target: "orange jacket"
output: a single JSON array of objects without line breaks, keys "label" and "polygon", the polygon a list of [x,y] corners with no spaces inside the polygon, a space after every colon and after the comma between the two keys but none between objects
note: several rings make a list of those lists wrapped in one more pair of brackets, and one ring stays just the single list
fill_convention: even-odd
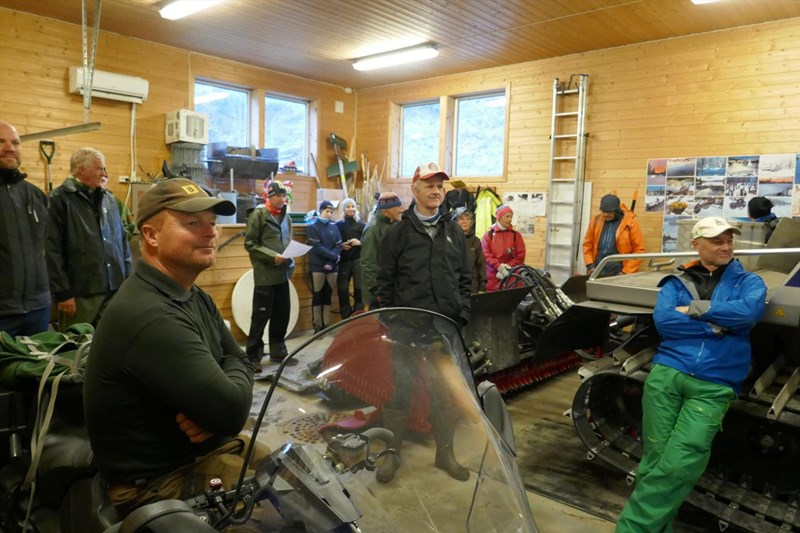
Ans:
[{"label": "orange jacket", "polygon": [[[634,213],[629,210],[622,204],[623,217],[616,232],[616,245],[619,254],[640,253],[645,253],[641,229]],[[584,261],[587,266],[594,263],[597,256],[599,241],[604,222],[603,214],[599,213],[592,218],[583,241],[583,249]],[[626,274],[638,272],[642,260],[624,260],[622,264],[622,272]]]}]

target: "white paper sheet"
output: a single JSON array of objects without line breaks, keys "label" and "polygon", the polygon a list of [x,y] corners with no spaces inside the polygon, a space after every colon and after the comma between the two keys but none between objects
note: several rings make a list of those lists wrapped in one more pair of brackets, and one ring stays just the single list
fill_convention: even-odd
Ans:
[{"label": "white paper sheet", "polygon": [[307,253],[312,247],[308,245],[300,243],[296,241],[292,240],[284,251],[280,255],[284,257],[291,258],[301,257]]}]

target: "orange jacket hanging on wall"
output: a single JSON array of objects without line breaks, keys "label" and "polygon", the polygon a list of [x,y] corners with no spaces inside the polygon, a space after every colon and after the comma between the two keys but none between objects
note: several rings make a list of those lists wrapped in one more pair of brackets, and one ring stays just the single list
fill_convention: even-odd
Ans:
[{"label": "orange jacket hanging on wall", "polygon": [[[621,209],[623,216],[616,233],[616,246],[619,254],[644,253],[645,251],[641,229],[635,214],[623,204]],[[596,260],[600,238],[605,220],[602,212],[598,213],[591,220],[583,242],[583,250],[584,260],[587,267],[594,264]],[[633,259],[622,262],[622,273],[627,274],[638,272],[642,260]]]}]

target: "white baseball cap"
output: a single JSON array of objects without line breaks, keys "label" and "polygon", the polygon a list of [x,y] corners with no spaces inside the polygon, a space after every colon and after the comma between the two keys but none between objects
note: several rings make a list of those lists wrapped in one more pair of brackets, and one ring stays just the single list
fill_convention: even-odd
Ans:
[{"label": "white baseball cap", "polygon": [[741,230],[737,227],[730,224],[723,218],[719,217],[705,217],[707,218],[700,219],[694,226],[691,233],[691,239],[694,240],[698,238],[713,238],[729,230],[738,235],[741,235]]}]

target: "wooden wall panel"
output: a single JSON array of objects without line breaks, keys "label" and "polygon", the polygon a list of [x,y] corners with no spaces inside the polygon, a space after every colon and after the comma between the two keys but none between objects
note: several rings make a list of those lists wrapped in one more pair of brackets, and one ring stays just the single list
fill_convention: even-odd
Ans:
[{"label": "wooden wall panel", "polygon": [[[355,136],[355,95],[342,88],[137,39],[101,32],[97,48],[96,67],[101,70],[145,78],[150,84],[148,101],[136,107],[135,123],[137,163],[148,173],[155,173],[170,153],[164,139],[165,113],[181,108],[192,108],[194,75],[242,86],[309,99],[317,102],[319,135],[316,149],[321,170],[335,162],[327,137],[332,131],[349,140]],[[6,40],[0,50],[0,118],[14,124],[22,135],[84,123],[81,96],[68,94],[68,68],[82,63],[81,26],[0,8],[0,21]],[[73,151],[82,146],[92,146],[105,153],[111,190],[123,199],[128,188],[119,182],[119,176],[131,174],[131,104],[94,98],[89,120],[101,122],[102,130],[55,138],[56,150],[52,165],[54,185],[59,185],[69,174],[69,159]],[[230,293],[236,281],[251,265],[239,239],[239,245],[222,251],[216,270],[204,274],[198,282],[213,295],[224,317],[230,319]],[[45,162],[38,152],[38,141],[23,142],[23,167],[32,183],[44,189]],[[316,181],[307,177],[291,176],[297,183],[298,209],[304,213],[316,206]],[[310,294],[301,293],[301,317],[297,330],[310,329]],[[298,290],[306,286],[301,265],[296,276]],[[344,103],[344,113],[335,113],[336,100]]]},{"label": "wooden wall panel", "polygon": [[[568,79],[570,74],[583,73],[590,75],[586,125],[589,135],[585,178],[593,183],[592,207],[596,209],[602,195],[615,191],[628,204],[636,191],[640,199],[637,209],[648,251],[660,251],[661,215],[643,212],[644,180],[648,158],[798,152],[800,97],[800,18],[783,21],[546,60],[359,91],[356,127],[359,134],[358,150],[368,152],[373,161],[388,159],[390,146],[388,112],[391,102],[402,103],[510,86],[510,108],[508,168],[504,181],[497,184],[498,191],[546,190],[549,170],[550,128],[553,78]],[[529,265],[543,266],[545,220],[537,220],[535,235],[526,239]],[[408,180],[392,181],[388,187],[408,195]],[[477,185],[481,180],[465,179],[468,184]]]}]

